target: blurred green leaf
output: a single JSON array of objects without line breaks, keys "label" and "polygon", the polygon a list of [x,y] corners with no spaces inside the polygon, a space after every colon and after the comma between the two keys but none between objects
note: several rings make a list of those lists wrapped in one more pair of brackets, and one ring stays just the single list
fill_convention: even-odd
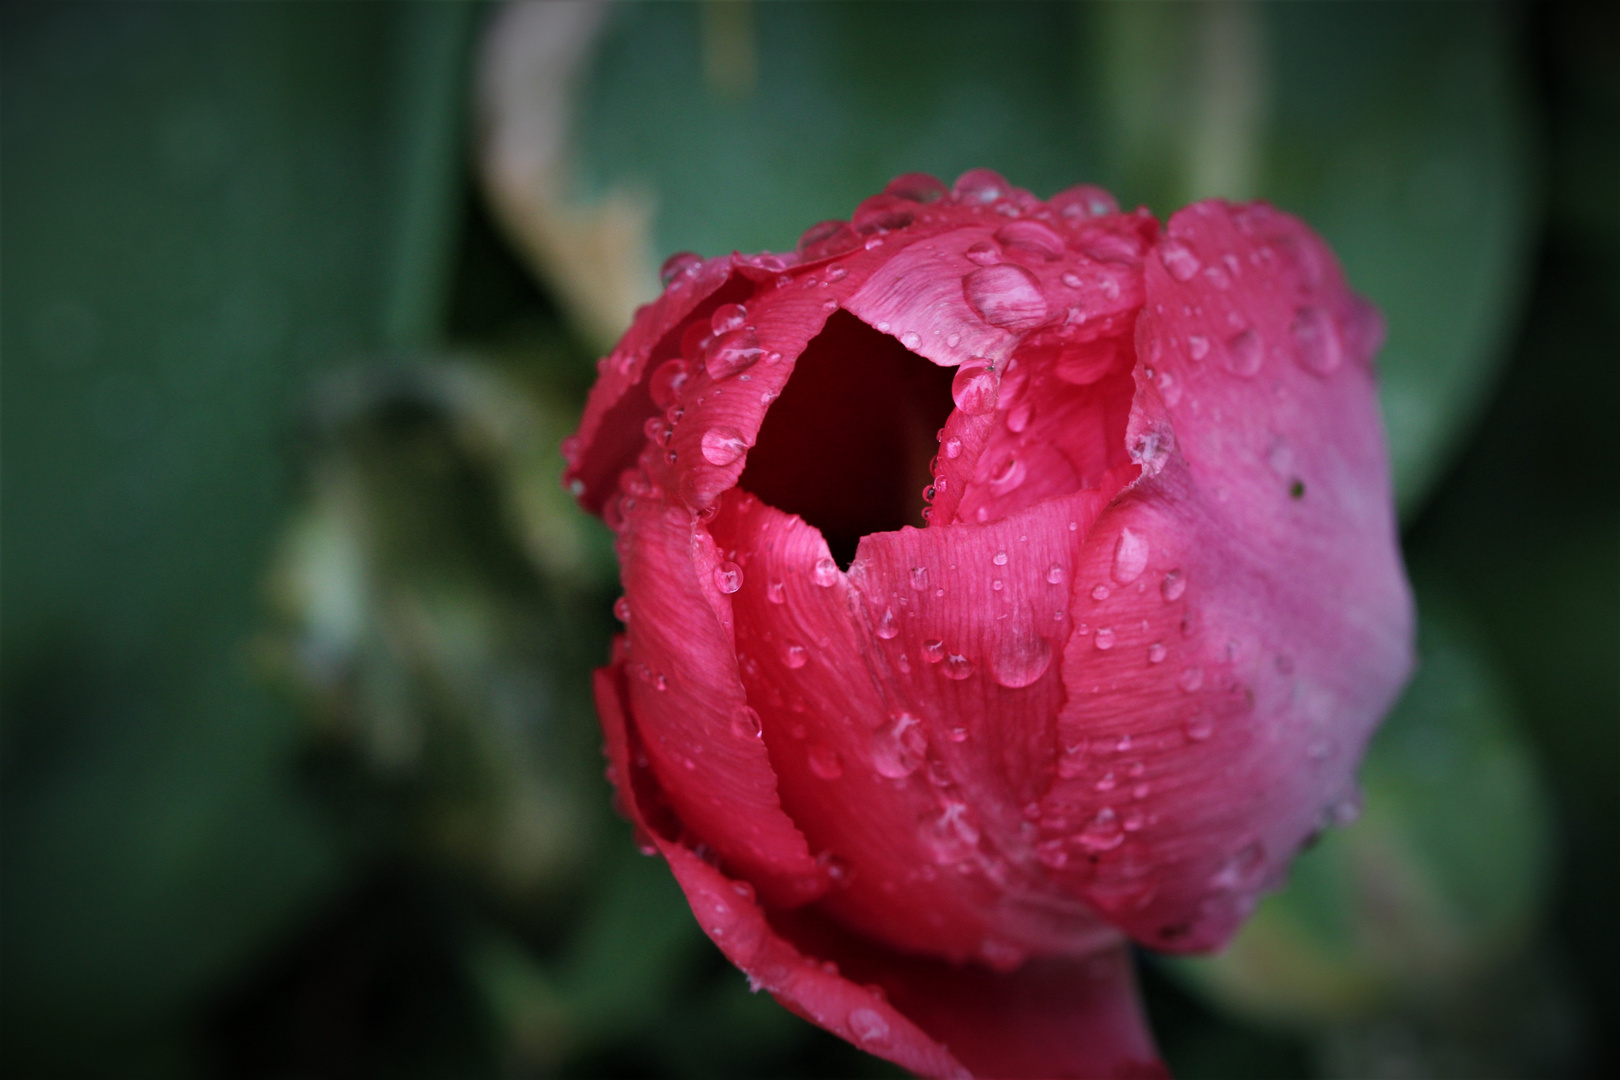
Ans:
[{"label": "blurred green leaf", "polygon": [[[389,323],[388,297],[431,294],[386,283],[395,260],[434,263],[457,204],[455,183],[413,181],[413,162],[444,175],[461,113],[453,101],[424,122],[415,111],[436,94],[459,94],[470,10],[358,5],[65,4],[4,6],[0,263],[5,264],[3,347],[4,764],[0,904],[5,916],[4,1050],[8,1071],[140,1070],[202,993],[261,951],[340,879],[331,838],[290,782],[299,730],[253,673],[249,652],[268,541],[290,495],[281,455],[309,375],[332,361],[379,344]],[[459,20],[462,45],[445,49],[435,36]],[[401,279],[433,278],[432,268],[399,266]],[[181,1063],[159,1057],[149,1067],[172,1076]]]},{"label": "blurred green leaf", "polygon": [[1549,801],[1498,677],[1473,643],[1468,617],[1441,593],[1423,591],[1419,671],[1368,752],[1361,774],[1365,810],[1353,827],[1332,830],[1295,861],[1287,888],[1267,898],[1226,952],[1214,958],[1174,961],[1174,969],[1224,1006],[1246,1016],[1307,1029],[1403,1009],[1430,1007],[1456,996],[1526,944],[1548,890],[1553,858]]}]

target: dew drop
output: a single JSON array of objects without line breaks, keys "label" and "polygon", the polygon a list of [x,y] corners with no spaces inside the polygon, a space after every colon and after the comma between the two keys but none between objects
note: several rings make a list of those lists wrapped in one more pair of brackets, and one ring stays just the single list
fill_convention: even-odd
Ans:
[{"label": "dew drop", "polygon": [[987,240],[982,240],[968,247],[964,252],[964,257],[979,266],[992,265],[1001,262],[1001,252],[999,248],[994,242]]},{"label": "dew drop", "polygon": [[1204,741],[1210,738],[1213,733],[1213,721],[1208,716],[1200,714],[1187,720],[1184,726],[1186,737],[1194,741]]},{"label": "dew drop", "polygon": [[1063,274],[1061,278],[1062,283],[1069,288],[1078,289],[1083,286],[1083,279],[1076,273],[1070,271]]},{"label": "dew drop", "polygon": [[705,353],[705,369],[712,378],[717,381],[731,377],[753,366],[764,354],[754,330],[743,327],[713,338]]},{"label": "dew drop", "polygon": [[1113,810],[1105,806],[1086,824],[1077,837],[1079,845],[1089,853],[1100,853],[1115,849],[1124,842],[1124,835]]},{"label": "dew drop", "polygon": [[927,567],[912,567],[910,570],[910,579],[911,587],[917,591],[923,591],[927,589],[929,580]]},{"label": "dew drop", "polygon": [[1146,538],[1133,530],[1127,528],[1122,530],[1115,547],[1112,571],[1113,580],[1122,585],[1127,585],[1136,580],[1145,569],[1148,559],[1149,547]]},{"label": "dew drop", "polygon": [[988,486],[993,495],[1002,496],[1007,494],[1021,486],[1027,476],[1027,467],[1021,459],[1010,455],[1003,463],[988,479]]},{"label": "dew drop", "polygon": [[989,169],[975,168],[961,174],[952,185],[952,195],[961,202],[972,204],[988,204],[1004,197],[1007,193],[1009,186],[1006,180],[997,173]]},{"label": "dew drop", "polygon": [[811,570],[811,579],[818,586],[825,588],[831,587],[839,581],[841,574],[835,560],[829,555],[821,555],[815,561]]},{"label": "dew drop", "polygon": [[1048,669],[1051,659],[1051,649],[1047,640],[1028,628],[1017,628],[1004,632],[991,661],[993,679],[1001,686],[1014,689],[1026,687],[1038,680]]},{"label": "dew drop", "polygon": [[879,621],[874,631],[877,637],[884,640],[891,640],[897,636],[899,632],[898,624],[892,607],[886,607],[883,615]]},{"label": "dew drop", "polygon": [[966,741],[969,735],[968,727],[961,725],[955,725],[947,728],[945,733],[948,739],[954,743],[961,743]]},{"label": "dew drop", "polygon": [[807,753],[807,759],[810,770],[817,777],[824,780],[836,780],[842,776],[842,761],[836,750],[816,743],[810,747]]},{"label": "dew drop", "polygon": [[701,453],[705,460],[716,466],[725,466],[734,462],[743,455],[747,448],[747,444],[739,432],[729,427],[717,426],[705,432],[701,440]]},{"label": "dew drop", "polygon": [[946,677],[958,681],[967,679],[974,673],[975,667],[974,663],[963,654],[952,653],[945,656],[942,670]]},{"label": "dew drop", "polygon": [[741,570],[735,563],[725,562],[714,570],[713,578],[716,586],[722,593],[731,594],[736,593],[741,587],[743,576]]},{"label": "dew drop", "polygon": [[1046,581],[1050,584],[1056,585],[1061,583],[1064,579],[1065,574],[1063,566],[1058,563],[1054,563],[1049,566],[1045,576]]},{"label": "dew drop", "polygon": [[1008,554],[1004,551],[998,551],[992,558],[993,564],[997,566],[1003,566],[1007,564],[1008,560]]},{"label": "dew drop", "polygon": [[920,346],[921,340],[920,335],[914,331],[907,331],[901,335],[901,343],[909,350],[914,350]]},{"label": "dew drop", "polygon": [[710,320],[710,327],[713,334],[718,336],[739,328],[745,324],[747,316],[746,308],[741,303],[721,304],[712,314]]},{"label": "dew drop", "polygon": [[1210,343],[1207,337],[1200,335],[1189,335],[1187,339],[1187,348],[1190,359],[1196,362],[1202,361],[1207,355],[1210,348]]},{"label": "dew drop", "polygon": [[921,764],[927,749],[927,744],[918,718],[908,713],[900,712],[873,734],[871,742],[872,764],[879,775],[891,779],[902,779],[914,773]]},{"label": "dew drop", "polygon": [[939,639],[930,639],[923,642],[921,647],[922,657],[926,663],[933,664],[941,662],[945,655],[943,642]]},{"label": "dew drop", "polygon": [[966,415],[981,415],[994,409],[999,395],[999,377],[989,363],[983,360],[970,360],[959,367],[953,379],[951,392],[954,403]]},{"label": "dew drop", "polygon": [[1302,306],[1295,311],[1290,329],[1294,344],[1294,354],[1301,366],[1318,375],[1330,374],[1339,367],[1342,361],[1343,351],[1338,329],[1331,315],[1322,308],[1314,306]]},{"label": "dew drop", "polygon": [[779,579],[772,579],[767,586],[767,597],[770,602],[776,604],[785,604],[785,584]]},{"label": "dew drop", "polygon": [[1102,601],[1107,599],[1110,595],[1109,587],[1103,584],[1098,584],[1089,592],[1094,601]]},{"label": "dew drop", "polygon": [[1033,407],[1030,403],[1026,402],[1019,405],[1008,412],[1005,423],[1008,430],[1015,434],[1021,433],[1028,427],[1033,411]]},{"label": "dew drop", "polygon": [[1173,569],[1165,574],[1161,582],[1161,592],[1166,602],[1173,602],[1179,599],[1185,592],[1187,584],[1185,576],[1180,569]]},{"label": "dew drop", "polygon": [[1110,627],[1098,627],[1094,639],[1094,645],[1096,649],[1105,651],[1111,649],[1115,643],[1116,637],[1114,630]]},{"label": "dew drop", "polygon": [[678,277],[696,270],[704,262],[701,257],[691,252],[679,252],[670,256],[662,265],[660,271],[660,278],[663,285],[667,287]]},{"label": "dew drop", "polygon": [[649,377],[648,388],[650,396],[659,409],[667,410],[675,403],[683,386],[688,378],[689,370],[685,361],[677,358],[664,361]]},{"label": "dew drop", "polygon": [[1263,359],[1263,344],[1257,334],[1251,329],[1245,329],[1227,339],[1225,351],[1225,365],[1230,372],[1240,377],[1253,377],[1260,369]]},{"label": "dew drop", "polygon": [[950,459],[954,459],[960,456],[962,449],[962,444],[960,439],[953,437],[945,440],[943,444],[943,450],[946,457]]},{"label": "dew drop", "polygon": [[979,267],[963,278],[963,289],[968,303],[985,323],[1016,332],[1032,329],[1047,320],[1048,305],[1035,276],[1026,268],[1010,263]]},{"label": "dew drop", "polygon": [[613,607],[613,612],[616,618],[622,623],[629,623],[631,616],[631,609],[627,596],[621,596],[615,600]]},{"label": "dew drop", "polygon": [[1202,268],[1201,260],[1183,243],[1175,239],[1167,239],[1160,244],[1158,251],[1160,259],[1172,278],[1179,282],[1187,282]]},{"label": "dew drop", "polygon": [[1154,642],[1148,647],[1147,656],[1149,663],[1156,664],[1163,662],[1167,655],[1167,648],[1160,642]]},{"label": "dew drop", "polygon": [[848,1016],[848,1026],[857,1043],[863,1045],[874,1045],[886,1043],[890,1036],[889,1025],[879,1013],[874,1010],[862,1007],[851,1010]]},{"label": "dew drop", "polygon": [[807,663],[808,657],[806,648],[802,645],[795,642],[790,642],[785,645],[783,652],[783,659],[787,666],[792,669],[802,668]]}]

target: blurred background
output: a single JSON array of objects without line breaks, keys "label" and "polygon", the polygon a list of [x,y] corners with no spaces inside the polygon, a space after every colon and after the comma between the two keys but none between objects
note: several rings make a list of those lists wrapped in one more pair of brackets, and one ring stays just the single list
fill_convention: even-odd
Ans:
[{"label": "blurred background", "polygon": [[1147,1006],[1178,1077],[1594,1077],[1620,1075],[1616,997],[1620,784],[1620,428],[1620,33],[1613,6],[1558,4],[722,3],[601,5],[7,3],[0,11],[0,491],[0,678],[0,1069],[14,1077],[893,1076],[896,1071],[796,1019],[747,985],[702,936],[662,863],[638,855],[604,780],[587,673],[606,658],[616,584],[607,535],[559,490],[559,453],[604,351],[673,250],[789,249],[805,224],[846,214],[896,173],[989,166],[1040,195],[1093,181],[1164,216],[1197,196],[1266,197],[1316,226],[1390,323],[1381,386],[1421,623],[1421,670],[1368,756],[1360,821],[1325,837],[1222,957],[1173,963],[1143,955]]}]

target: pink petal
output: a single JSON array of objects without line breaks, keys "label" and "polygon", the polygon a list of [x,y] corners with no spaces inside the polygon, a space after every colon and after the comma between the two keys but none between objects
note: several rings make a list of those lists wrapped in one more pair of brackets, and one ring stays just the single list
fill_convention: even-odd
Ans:
[{"label": "pink petal", "polygon": [[729,866],[754,880],[780,903],[802,903],[825,890],[829,880],[813,859],[800,832],[781,809],[767,751],[757,734],[738,675],[731,634],[730,598],[714,578],[723,561],[689,512],[647,500],[627,500],[621,546],[622,575],[631,603],[626,654],[626,704],[635,717],[652,771],[683,823],[703,837]]},{"label": "pink petal", "polygon": [[1403,682],[1411,659],[1411,603],[1401,569],[1374,385],[1362,345],[1346,332],[1339,363],[1328,367],[1300,359],[1293,325],[1304,307],[1328,314],[1327,334],[1364,315],[1325,247],[1299,223],[1270,209],[1205,202],[1174,216],[1164,246],[1146,264],[1147,303],[1137,330],[1139,394],[1126,439],[1145,474],[1097,523],[1077,571],[1089,638],[1072,641],[1062,664],[1068,699],[1059,727],[1067,755],[1042,809],[1043,836],[1070,836],[1065,851],[1088,866],[1083,893],[1118,926],[1145,943],[1172,949],[1207,949],[1224,941],[1350,787],[1364,744]]}]

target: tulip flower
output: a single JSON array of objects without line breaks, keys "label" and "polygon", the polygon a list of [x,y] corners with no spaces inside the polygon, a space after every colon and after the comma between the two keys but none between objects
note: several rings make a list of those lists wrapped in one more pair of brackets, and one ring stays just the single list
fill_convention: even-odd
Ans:
[{"label": "tulip flower", "polygon": [[1042,201],[978,169],[947,188],[929,176],[903,175],[851,216],[808,229],[794,254],[670,259],[663,290],[603,362],[577,435],[565,445],[568,485],[616,531],[626,628],[595,684],[613,782],[646,847],[667,859],[704,930],[758,989],[859,1047],[926,1076],[1161,1076],[1136,993],[1128,943],[1181,953],[1221,946],[1317,830],[1347,815],[1359,755],[1410,669],[1412,610],[1401,565],[1371,359],[1383,336],[1378,312],[1348,289],[1334,255],[1304,224],[1264,204],[1196,203],[1160,224],[1087,186]]}]

